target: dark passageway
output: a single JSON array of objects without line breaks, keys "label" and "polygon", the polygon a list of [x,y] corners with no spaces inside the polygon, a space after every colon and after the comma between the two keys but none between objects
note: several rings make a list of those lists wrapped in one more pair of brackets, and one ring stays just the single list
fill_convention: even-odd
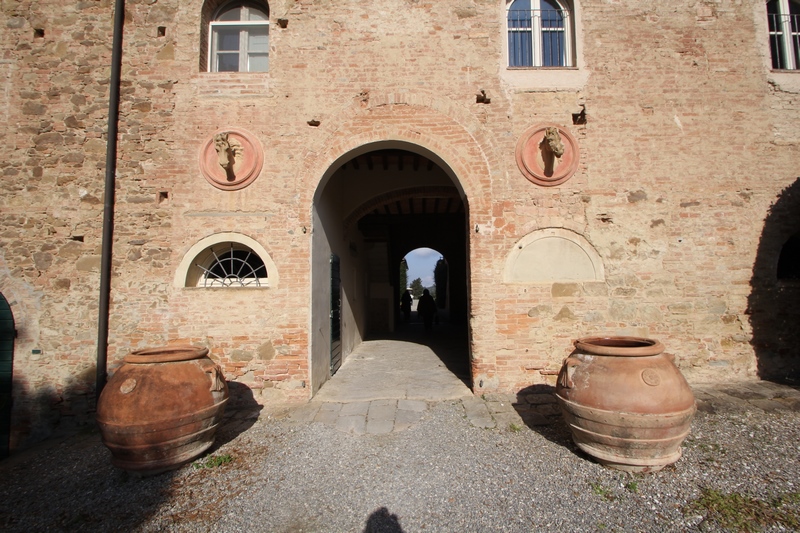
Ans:
[{"label": "dark passageway", "polygon": [[[373,149],[343,157],[318,192],[315,205],[317,220],[313,234],[315,255],[314,330],[319,332],[312,362],[314,391],[349,367],[348,373],[354,372],[347,359],[371,360],[381,367],[387,358],[398,357],[394,366],[388,366],[382,371],[395,376],[389,385],[399,387],[392,394],[399,396],[411,394],[422,398],[426,395],[419,388],[426,378],[415,371],[443,370],[463,388],[471,387],[471,369],[469,355],[469,333],[467,325],[469,293],[468,238],[467,228],[468,208],[457,178],[445,163],[434,154],[418,146],[388,142],[372,145]],[[431,248],[441,253],[447,264],[446,298],[438,302],[439,323],[426,333],[421,322],[405,323],[400,317],[400,297],[403,289],[398,266],[408,252],[419,248]],[[341,306],[342,364],[326,374],[326,321],[330,315],[327,297],[330,271],[329,256],[340,262],[341,289],[332,300]],[[402,357],[404,351],[419,354],[418,368],[412,369]],[[383,361],[365,354],[381,352]],[[372,376],[374,368],[362,370]],[[429,356],[419,355],[427,350]]]}]

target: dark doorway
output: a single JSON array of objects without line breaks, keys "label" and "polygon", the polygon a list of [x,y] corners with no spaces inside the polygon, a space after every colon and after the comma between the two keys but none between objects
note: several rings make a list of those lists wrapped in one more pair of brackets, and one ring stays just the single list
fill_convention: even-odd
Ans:
[{"label": "dark doorway", "polygon": [[342,361],[341,320],[341,292],[340,261],[339,257],[332,253],[330,261],[331,269],[331,308],[330,312],[331,326],[331,346],[330,375],[334,375],[341,365]]},{"label": "dark doorway", "polygon": [[[326,173],[315,195],[312,264],[312,323],[314,338],[330,340],[335,329],[331,323],[323,324],[319,306],[313,303],[323,297],[333,297],[333,293],[323,294],[322,258],[335,254],[341,259],[341,339],[342,363],[353,349],[366,339],[396,338],[400,313],[401,283],[398,266],[406,253],[419,248],[432,248],[447,258],[447,309],[442,309],[440,320],[449,326],[440,328],[440,336],[451,335],[453,341],[437,340],[442,346],[457,346],[459,377],[469,377],[469,335],[467,326],[469,291],[467,204],[458,180],[448,165],[433,153],[421,147],[397,142],[384,142],[366,146],[343,157]],[[332,374],[321,376],[322,351],[312,345],[312,387],[315,392]],[[418,339],[426,345],[435,341],[431,339]],[[335,290],[329,284],[325,292]]]},{"label": "dark doorway", "polygon": [[14,318],[10,307],[4,296],[0,293],[0,458],[8,457],[9,451],[9,445],[11,416],[14,342],[16,334]]},{"label": "dark doorway", "polygon": [[[794,384],[800,383],[800,323],[800,224],[800,179],[783,189],[766,215],[759,243],[751,281],[751,292],[748,299],[748,312],[752,329],[752,343],[757,359],[759,377]],[[744,199],[750,200],[745,194]]]}]

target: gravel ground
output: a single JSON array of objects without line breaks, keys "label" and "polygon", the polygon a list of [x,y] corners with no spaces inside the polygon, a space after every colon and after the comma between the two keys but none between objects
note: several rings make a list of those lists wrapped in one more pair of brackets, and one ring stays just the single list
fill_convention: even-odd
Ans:
[{"label": "gravel ground", "polygon": [[[562,422],[549,426],[479,429],[468,422],[461,401],[432,403],[420,422],[404,431],[382,435],[351,435],[321,423],[297,423],[286,417],[267,416],[228,425],[220,434],[212,456],[231,456],[232,462],[205,469],[189,464],[176,471],[141,480],[113,468],[96,432],[77,435],[0,462],[0,529],[7,531],[243,531],[309,532],[528,531],[724,531],[704,510],[689,510],[704,489],[743,494],[764,500],[781,494],[794,494],[794,501],[776,509],[795,521],[800,519],[800,413],[796,411],[698,413],[678,463],[654,474],[634,475],[603,468],[576,451]],[[773,519],[768,531],[786,531],[799,526],[782,525]]]}]

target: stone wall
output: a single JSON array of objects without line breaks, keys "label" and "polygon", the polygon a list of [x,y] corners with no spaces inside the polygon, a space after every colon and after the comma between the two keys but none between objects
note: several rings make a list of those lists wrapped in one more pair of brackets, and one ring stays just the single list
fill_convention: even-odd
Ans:
[{"label": "stone wall", "polygon": [[[387,139],[417,145],[440,156],[457,177],[468,207],[472,368],[476,391],[516,390],[534,383],[550,383],[576,337],[603,332],[649,336],[663,340],[690,381],[731,381],[755,375],[797,376],[797,356],[787,339],[797,318],[796,306],[770,307],[773,292],[791,300],[793,287],[776,285],[769,266],[787,237],[800,229],[797,212],[777,197],[797,180],[797,83],[770,73],[763,2],[655,2],[584,0],[578,4],[577,69],[508,72],[505,67],[504,5],[497,1],[387,2],[284,0],[270,4],[270,73],[200,73],[201,1],[128,1],[126,10],[117,181],[109,356],[112,372],[130,350],[179,340],[206,345],[230,378],[262,391],[260,401],[309,397],[312,203],[319,184],[336,160],[362,145]],[[113,2],[88,0],[67,6],[54,1],[4,3],[0,17],[0,111],[7,154],[0,162],[4,183],[0,197],[0,290],[11,304],[19,330],[14,363],[14,447],[46,436],[55,427],[84,423],[92,409]],[[190,248],[202,239],[219,232],[237,232],[259,241],[280,273],[280,283],[265,290],[226,291],[175,286],[175,271]],[[506,259],[521,238],[543,228],[562,228],[586,239],[603,260],[605,279],[589,282],[503,283]],[[236,127],[249,131],[263,145],[265,165],[257,181],[240,191],[219,191],[202,178],[198,165],[199,150],[216,130]],[[534,124],[556,124],[570,131],[580,145],[580,167],[568,182],[548,189],[529,182],[516,166],[515,149],[519,136]],[[585,108],[586,124],[572,121]],[[748,311],[756,308],[758,332]]]}]

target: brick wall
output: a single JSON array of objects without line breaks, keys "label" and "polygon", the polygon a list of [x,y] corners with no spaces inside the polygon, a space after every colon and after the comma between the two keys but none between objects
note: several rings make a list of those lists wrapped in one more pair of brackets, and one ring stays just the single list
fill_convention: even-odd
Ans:
[{"label": "brick wall", "polygon": [[[310,332],[311,205],[320,180],[339,157],[367,143],[392,140],[420,146],[440,156],[458,178],[468,204],[470,293],[473,369],[476,390],[515,390],[534,383],[550,382],[576,337],[602,332],[655,336],[664,342],[690,380],[733,380],[756,374],[797,375],[796,355],[786,344],[787,314],[761,312],[757,328],[748,312],[755,295],[778,291],[766,265],[763,283],[751,282],[760,257],[774,257],[786,236],[800,230],[796,210],[773,206],[797,178],[797,93],[770,79],[761,2],[580,2],[580,82],[543,86],[536,70],[511,79],[504,75],[502,2],[337,2],[289,1],[271,3],[270,73],[212,74],[198,72],[202,1],[127,2],[117,181],[110,345],[110,370],[131,350],[181,340],[207,345],[229,378],[265,391],[260,400],[308,398]],[[0,198],[0,290],[10,302],[19,328],[15,357],[15,445],[43,437],[58,425],[83,424],[92,408],[112,12],[111,1],[87,0],[68,7],[56,1],[16,2],[0,11],[0,110],[7,153],[0,163],[4,184]],[[184,289],[173,285],[176,268],[192,245],[211,234],[230,231],[247,235],[264,246],[280,273],[280,285],[263,290]],[[515,243],[534,230],[553,227],[569,229],[589,241],[604,261],[605,279],[588,283],[503,284],[505,261]],[[579,143],[582,161],[575,175],[563,185],[548,189],[530,183],[517,169],[514,154],[517,139],[529,126],[551,122],[569,129]],[[249,130],[264,147],[265,163],[260,178],[242,191],[219,191],[201,177],[197,161],[200,148],[213,132],[226,126]],[[571,123],[585,104],[587,124]],[[488,104],[475,101],[481,89],[492,99]]]}]

